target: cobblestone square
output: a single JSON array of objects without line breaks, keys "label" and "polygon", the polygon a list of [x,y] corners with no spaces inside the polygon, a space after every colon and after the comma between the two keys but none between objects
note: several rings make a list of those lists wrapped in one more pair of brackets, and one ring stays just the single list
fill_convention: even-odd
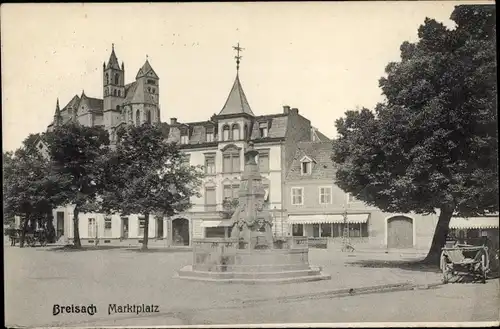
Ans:
[{"label": "cobblestone square", "polygon": [[[398,321],[493,321],[498,317],[498,280],[490,281],[486,284],[448,285],[428,290],[406,291],[335,298],[321,297],[325,292],[347,288],[356,289],[369,286],[410,282],[421,284],[431,284],[439,282],[441,274],[431,271],[406,270],[395,268],[370,268],[351,264],[361,260],[379,258],[394,263],[396,255],[353,254],[349,255],[325,250],[310,249],[310,263],[323,267],[325,272],[333,275],[331,280],[307,283],[268,285],[220,284],[187,281],[173,278],[177,270],[190,263],[192,255],[189,249],[156,249],[146,252],[123,248],[103,250],[61,251],[56,248],[21,248],[5,246],[6,322],[8,326],[155,325],[228,324],[300,322],[304,323]],[[158,305],[160,313],[140,314],[108,314],[109,304],[125,305],[130,304]],[[93,316],[78,314],[51,314],[55,304],[62,305],[96,305],[97,313]]]}]

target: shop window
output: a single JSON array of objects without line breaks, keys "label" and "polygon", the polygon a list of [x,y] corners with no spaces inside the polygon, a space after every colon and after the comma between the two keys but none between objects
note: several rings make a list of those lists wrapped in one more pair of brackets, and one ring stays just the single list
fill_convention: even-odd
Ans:
[{"label": "shop window", "polygon": [[303,224],[293,224],[292,227],[292,236],[303,236],[303,232],[304,232],[303,228]]}]

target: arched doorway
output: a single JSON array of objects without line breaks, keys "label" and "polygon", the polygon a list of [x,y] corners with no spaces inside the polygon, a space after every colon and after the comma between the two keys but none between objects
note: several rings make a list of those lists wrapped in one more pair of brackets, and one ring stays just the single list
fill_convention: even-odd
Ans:
[{"label": "arched doorway", "polygon": [[189,223],[188,219],[184,218],[177,218],[172,221],[172,243],[173,245],[182,246],[189,246],[190,241],[189,227]]},{"label": "arched doorway", "polygon": [[387,220],[387,248],[413,248],[413,219],[405,216],[395,216]]}]

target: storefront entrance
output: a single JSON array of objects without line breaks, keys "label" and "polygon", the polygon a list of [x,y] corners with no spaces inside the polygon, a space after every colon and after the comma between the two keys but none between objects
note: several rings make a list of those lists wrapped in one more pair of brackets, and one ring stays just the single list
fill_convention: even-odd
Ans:
[{"label": "storefront entrance", "polygon": [[177,218],[172,221],[172,245],[177,246],[189,246],[190,242],[189,225],[189,220],[185,218]]},{"label": "storefront entrance", "polygon": [[59,238],[64,235],[64,212],[57,212],[56,215],[56,222],[57,220],[56,227],[57,225],[56,232],[56,239],[60,239]]}]

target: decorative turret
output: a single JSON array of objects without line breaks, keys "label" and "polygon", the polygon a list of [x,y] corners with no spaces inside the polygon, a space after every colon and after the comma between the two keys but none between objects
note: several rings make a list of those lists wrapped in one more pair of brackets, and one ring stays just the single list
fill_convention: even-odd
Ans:
[{"label": "decorative turret", "polygon": [[54,117],[54,124],[55,126],[59,126],[62,125],[62,116],[60,111],[59,100],[57,97],[56,106]]},{"label": "decorative turret", "polygon": [[242,87],[239,77],[239,73],[240,61],[242,57],[239,52],[245,49],[241,48],[238,42],[237,46],[233,46],[233,49],[237,51],[237,55],[235,56],[237,67],[237,72],[236,77],[228,97],[222,109],[219,113],[218,116],[225,115],[240,114],[242,113],[254,116]]}]

